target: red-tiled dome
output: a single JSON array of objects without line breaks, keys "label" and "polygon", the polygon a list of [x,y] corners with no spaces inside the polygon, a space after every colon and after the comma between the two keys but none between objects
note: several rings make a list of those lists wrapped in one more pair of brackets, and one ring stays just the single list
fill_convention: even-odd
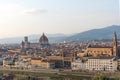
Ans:
[{"label": "red-tiled dome", "polygon": [[47,42],[48,42],[48,38],[44,35],[44,32],[43,34],[40,38],[39,41],[40,43]]}]

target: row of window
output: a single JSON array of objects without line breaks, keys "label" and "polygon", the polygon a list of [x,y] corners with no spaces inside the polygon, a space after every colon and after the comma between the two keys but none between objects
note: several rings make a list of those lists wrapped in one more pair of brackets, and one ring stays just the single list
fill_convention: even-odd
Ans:
[{"label": "row of window", "polygon": [[111,53],[111,51],[86,51],[89,53]]}]

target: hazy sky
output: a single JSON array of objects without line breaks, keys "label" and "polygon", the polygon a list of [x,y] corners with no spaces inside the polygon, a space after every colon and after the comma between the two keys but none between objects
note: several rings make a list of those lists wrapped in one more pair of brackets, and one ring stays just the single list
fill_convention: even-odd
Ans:
[{"label": "hazy sky", "polygon": [[95,28],[100,28],[111,25],[119,24],[120,22],[120,18],[119,13],[120,9],[119,4],[120,4],[119,0],[0,0],[0,38],[9,37],[20,36],[34,34],[40,34],[44,32],[49,34],[56,33],[62,33],[67,34],[72,33],[76,33],[84,31]]}]

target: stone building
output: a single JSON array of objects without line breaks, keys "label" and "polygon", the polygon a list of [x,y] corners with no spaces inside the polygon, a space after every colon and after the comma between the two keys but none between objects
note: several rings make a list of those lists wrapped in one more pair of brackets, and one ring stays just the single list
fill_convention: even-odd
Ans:
[{"label": "stone building", "polygon": [[86,65],[86,70],[92,70],[95,71],[93,70],[104,71],[117,71],[117,59],[116,61],[115,57],[92,57],[94,58],[89,58],[85,65]]},{"label": "stone building", "polygon": [[81,60],[78,61],[78,60],[72,62],[71,65],[72,70],[83,70],[96,71],[117,71],[118,67],[118,62],[116,58],[117,57],[92,57],[90,58],[89,58],[85,61],[84,62]]},{"label": "stone building", "polygon": [[24,50],[32,48],[34,49],[38,48],[36,49],[43,49],[51,47],[50,46],[49,41],[45,34],[43,32],[43,34],[40,38],[38,43],[32,43],[28,41],[28,37],[26,36],[24,37],[24,41],[21,42],[21,49]]},{"label": "stone building", "polygon": [[54,63],[50,62],[46,60],[44,60],[41,58],[32,58],[31,61],[31,65],[33,69],[38,69],[36,68],[41,69],[47,69],[54,68],[55,67]]},{"label": "stone building", "polygon": [[74,61],[71,63],[71,69],[74,70],[86,70],[86,68],[85,64],[82,59],[78,59]]}]

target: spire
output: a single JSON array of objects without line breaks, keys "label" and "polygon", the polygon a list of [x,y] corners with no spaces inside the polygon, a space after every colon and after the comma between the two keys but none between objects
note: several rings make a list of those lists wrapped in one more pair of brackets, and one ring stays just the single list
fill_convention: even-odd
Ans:
[{"label": "spire", "polygon": [[43,36],[45,36],[44,32],[43,31]]},{"label": "spire", "polygon": [[115,31],[114,34],[114,39],[117,39],[117,36]]},{"label": "spire", "polygon": [[22,40],[21,44],[24,44],[24,41]]},{"label": "spire", "polygon": [[21,49],[24,49],[25,44],[23,40],[22,39],[21,45]]},{"label": "spire", "polygon": [[114,33],[114,37],[113,42],[114,40],[114,45],[117,46],[117,36],[115,31]]},{"label": "spire", "polygon": [[113,54],[114,56],[118,56],[117,53],[117,37],[116,32],[114,32],[113,45]]}]

